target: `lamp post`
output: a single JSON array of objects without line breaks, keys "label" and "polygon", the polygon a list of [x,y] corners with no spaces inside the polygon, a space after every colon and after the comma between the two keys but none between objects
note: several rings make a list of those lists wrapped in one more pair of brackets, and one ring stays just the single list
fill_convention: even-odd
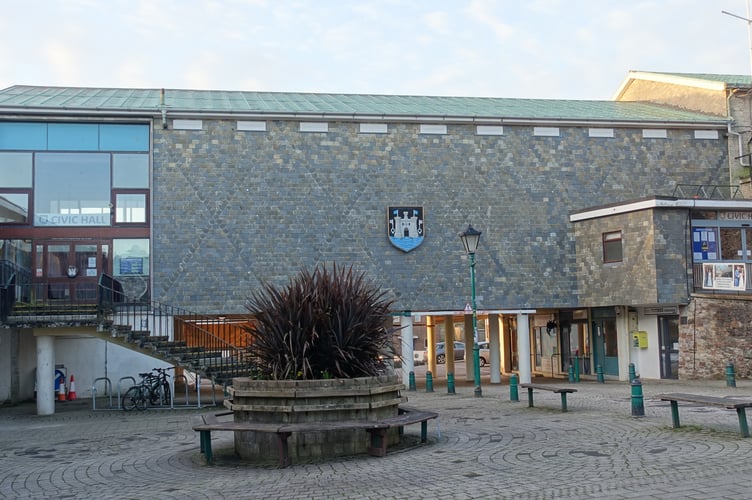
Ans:
[{"label": "lamp post", "polygon": [[468,227],[464,232],[460,234],[460,238],[463,244],[470,261],[471,282],[472,292],[472,314],[473,336],[473,354],[474,382],[475,386],[474,393],[475,397],[482,397],[480,370],[480,360],[478,340],[477,317],[476,291],[475,284],[475,254],[480,240],[481,232],[476,230],[469,224]]}]

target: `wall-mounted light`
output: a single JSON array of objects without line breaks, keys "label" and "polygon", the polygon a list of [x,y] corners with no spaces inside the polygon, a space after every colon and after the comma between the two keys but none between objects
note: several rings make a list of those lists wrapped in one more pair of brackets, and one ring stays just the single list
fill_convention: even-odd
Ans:
[{"label": "wall-mounted light", "polygon": [[552,320],[551,320],[547,322],[546,327],[547,334],[550,336],[554,334],[556,330],[557,326],[556,322]]}]

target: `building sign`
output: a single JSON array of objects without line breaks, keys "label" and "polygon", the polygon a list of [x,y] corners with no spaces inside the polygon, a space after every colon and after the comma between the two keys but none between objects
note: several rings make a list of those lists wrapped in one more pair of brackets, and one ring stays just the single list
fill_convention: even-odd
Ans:
[{"label": "building sign", "polygon": [[717,233],[715,228],[710,228],[694,227],[692,244],[693,250],[693,260],[696,262],[708,260],[718,260],[718,242]]},{"label": "building sign", "polygon": [[34,226],[41,226],[110,226],[110,214],[76,214],[38,213],[35,216]]},{"label": "building sign", "polygon": [[423,207],[399,207],[388,207],[387,214],[387,224],[388,236],[392,244],[403,251],[408,252],[417,247],[423,242],[425,234],[423,211]]},{"label": "building sign", "polygon": [[742,291],[746,290],[746,268],[745,264],[739,263],[703,263],[703,282],[702,287],[706,289],[738,291]]},{"label": "building sign", "polygon": [[742,220],[747,221],[752,220],[752,212],[744,211],[720,211],[718,214],[718,218],[721,220]]}]

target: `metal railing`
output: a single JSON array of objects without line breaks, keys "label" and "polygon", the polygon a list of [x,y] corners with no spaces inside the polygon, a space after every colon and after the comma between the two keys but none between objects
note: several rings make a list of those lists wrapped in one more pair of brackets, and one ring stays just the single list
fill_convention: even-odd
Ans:
[{"label": "metal railing", "polygon": [[675,188],[672,196],[677,198],[696,199],[710,199],[729,200],[743,198],[739,186],[735,185],[706,185],[678,184]]},{"label": "metal railing", "polygon": [[98,306],[103,320],[107,321],[110,328],[130,328],[134,337],[156,341],[157,346],[163,345],[173,358],[175,364],[210,378],[221,380],[250,374],[251,365],[247,348],[251,344],[252,336],[247,330],[250,323],[247,318],[195,313],[182,308],[168,305],[153,300],[127,301],[116,279],[103,274],[99,282]]}]

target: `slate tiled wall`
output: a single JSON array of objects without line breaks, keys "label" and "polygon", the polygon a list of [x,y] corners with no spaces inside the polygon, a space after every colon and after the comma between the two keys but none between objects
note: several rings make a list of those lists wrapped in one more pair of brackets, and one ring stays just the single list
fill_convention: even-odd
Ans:
[{"label": "slate tiled wall", "polygon": [[[265,132],[236,132],[234,120],[203,120],[203,130],[155,129],[153,149],[153,298],[197,312],[242,312],[245,297],[264,280],[283,284],[302,267],[323,263],[352,264],[389,292],[399,310],[461,310],[470,300],[469,266],[457,234],[471,224],[483,233],[476,260],[478,308],[563,307],[587,305],[578,300],[573,227],[568,222],[569,211],[656,194],[670,196],[676,183],[724,184],[727,178],[727,140],[694,140],[692,130],[669,130],[667,139],[643,139],[641,129],[616,128],[613,138],[590,138],[586,127],[562,127],[559,137],[533,137],[532,126],[504,126],[504,136],[478,136],[472,124],[449,124],[447,135],[419,134],[418,123],[390,123],[387,134],[362,134],[355,122],[330,122],[327,133],[301,133],[297,121],[269,121]],[[424,206],[426,237],[421,246],[407,254],[391,245],[387,237],[386,209],[397,204]]]}]

